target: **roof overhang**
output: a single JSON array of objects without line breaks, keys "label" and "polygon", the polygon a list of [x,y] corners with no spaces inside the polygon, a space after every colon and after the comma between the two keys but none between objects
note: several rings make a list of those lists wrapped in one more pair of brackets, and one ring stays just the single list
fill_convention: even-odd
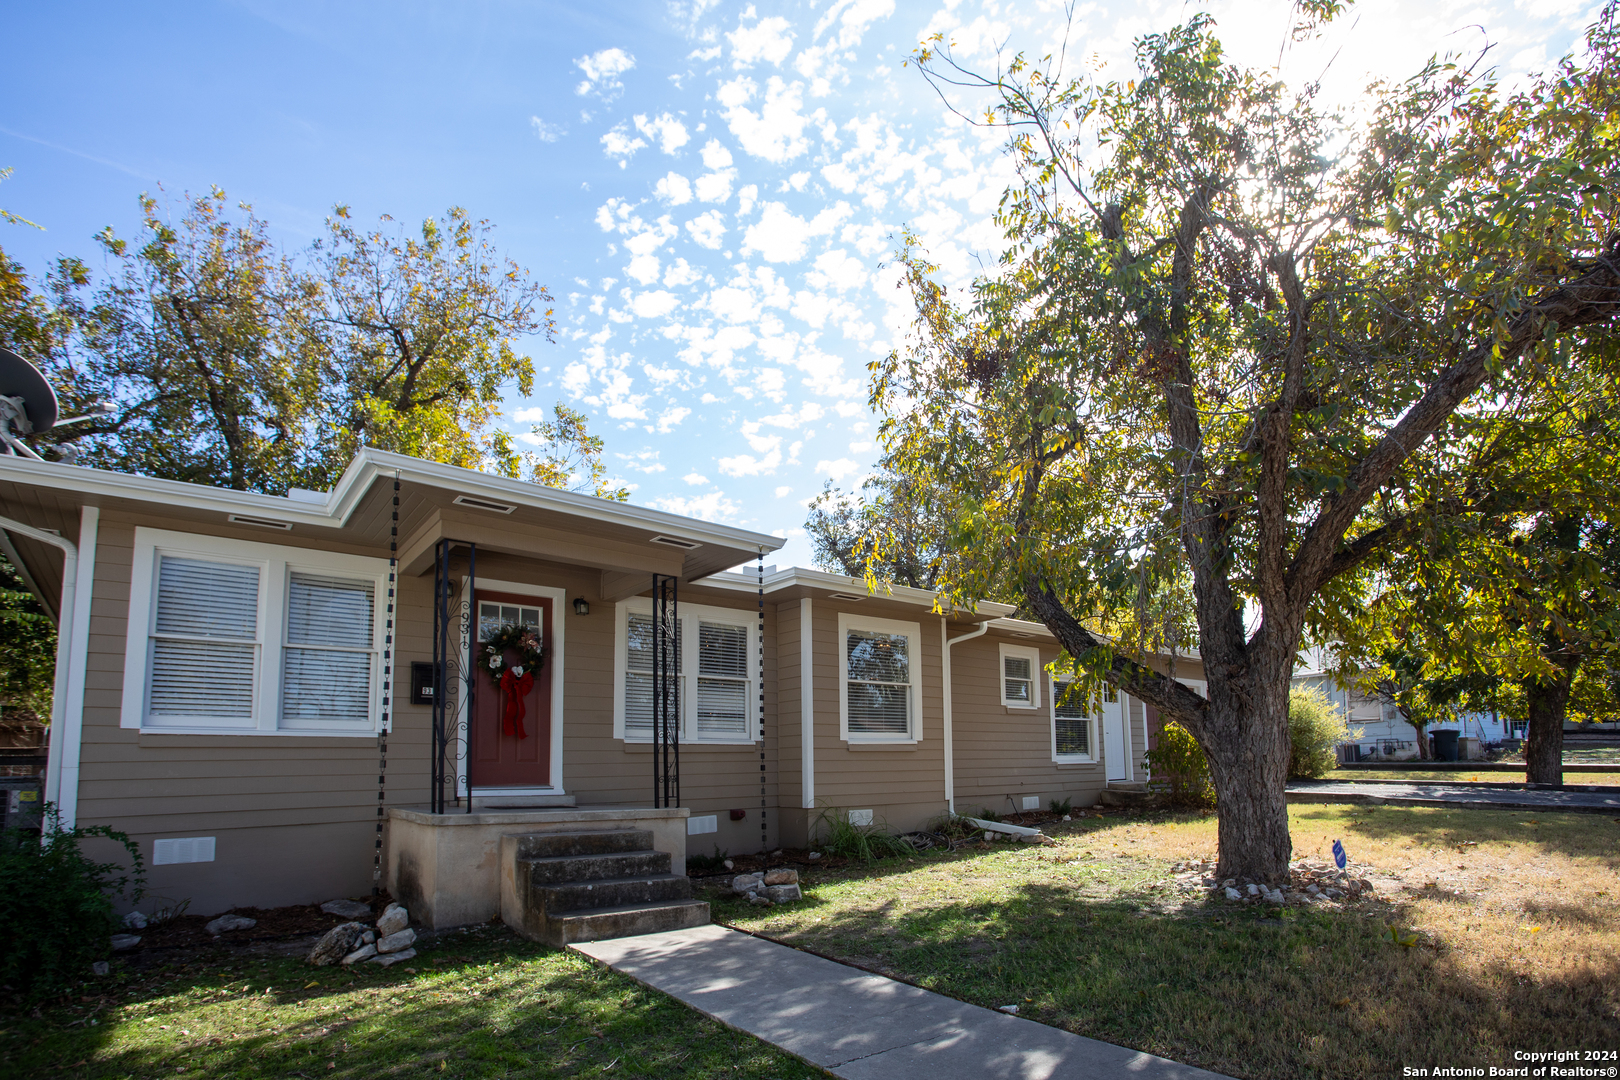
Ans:
[{"label": "roof overhang", "polygon": [[[767,596],[797,589],[801,594],[829,600],[852,602],[879,600],[932,610],[946,610],[941,594],[927,590],[892,584],[881,584],[874,590],[861,578],[796,567],[767,572],[762,582]],[[728,591],[757,592],[760,587],[759,575],[742,572],[722,572],[703,578],[694,584]],[[956,608],[950,612],[952,617],[969,621],[982,621],[1003,618],[1016,610],[1014,605],[979,600],[970,608]]]}]

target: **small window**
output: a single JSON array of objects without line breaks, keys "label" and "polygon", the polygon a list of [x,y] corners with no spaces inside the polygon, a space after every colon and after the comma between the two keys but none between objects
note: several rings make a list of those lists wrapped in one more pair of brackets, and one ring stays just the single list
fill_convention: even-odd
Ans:
[{"label": "small window", "polygon": [[1095,760],[1095,711],[1092,707],[1094,702],[1081,692],[1077,684],[1069,678],[1054,681],[1052,711],[1054,760],[1061,763],[1089,763]]},{"label": "small window", "polygon": [[919,632],[914,624],[859,618],[841,613],[839,621],[843,674],[840,685],[843,737],[850,741],[883,742],[912,742],[920,738],[917,710],[918,653]]},{"label": "small window", "polygon": [[1005,707],[1031,709],[1039,707],[1039,674],[1042,668],[1039,651],[1031,647],[1002,644],[1000,648],[1002,703]]},{"label": "small window", "polygon": [[748,734],[749,683],[748,628],[740,625],[731,625],[699,621],[699,651],[696,705],[698,735],[743,738]]},{"label": "small window", "polygon": [[372,680],[372,631],[374,615],[374,587],[371,581],[339,578],[294,571],[290,575],[286,639],[283,655],[282,720],[284,728],[339,725],[363,726],[369,718]]}]

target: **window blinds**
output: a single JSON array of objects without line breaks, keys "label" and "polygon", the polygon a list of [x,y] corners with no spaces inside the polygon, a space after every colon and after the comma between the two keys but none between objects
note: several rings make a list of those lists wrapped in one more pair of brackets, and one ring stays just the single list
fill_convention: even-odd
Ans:
[{"label": "window blinds", "polygon": [[282,718],[286,726],[346,724],[364,725],[369,721],[370,707],[374,590],[373,582],[294,571],[290,574],[282,684]]},{"label": "window blinds", "polygon": [[748,632],[745,626],[700,622],[696,721],[699,737],[714,735],[745,737],[748,733]]},{"label": "window blinds", "polygon": [[1053,705],[1056,742],[1056,753],[1057,757],[1091,756],[1090,737],[1091,725],[1087,701],[1074,682],[1063,681],[1054,683],[1054,700]]},{"label": "window blinds", "polygon": [[1028,657],[1007,656],[1003,658],[1004,670],[1004,698],[1009,704],[1032,705],[1032,683],[1031,662]]},{"label": "window blinds", "polygon": [[152,646],[148,716],[164,722],[202,722],[212,726],[250,726],[253,720],[255,676],[258,645],[260,567],[165,556],[160,561]]},{"label": "window blinds", "polygon": [[[652,739],[653,734],[653,674],[654,634],[653,621],[650,615],[632,613],[628,615],[627,640],[627,664],[624,725],[626,738]],[[676,663],[678,676],[681,669],[681,623],[686,620],[678,620],[677,625]],[[676,717],[680,716],[679,678],[676,682]]]},{"label": "window blinds", "polygon": [[906,635],[854,629],[847,631],[846,646],[848,713],[848,728],[851,733],[905,735],[910,734],[910,683],[909,642]]}]

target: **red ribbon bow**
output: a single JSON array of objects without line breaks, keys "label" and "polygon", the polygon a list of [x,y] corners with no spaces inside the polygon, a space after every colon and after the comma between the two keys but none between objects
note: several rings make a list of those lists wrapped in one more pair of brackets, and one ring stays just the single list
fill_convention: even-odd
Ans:
[{"label": "red ribbon bow", "polygon": [[515,675],[512,669],[508,668],[501,677],[500,685],[506,696],[503,718],[503,734],[514,735],[522,740],[528,736],[523,721],[526,714],[524,699],[535,683],[532,671],[525,671],[521,676]]}]

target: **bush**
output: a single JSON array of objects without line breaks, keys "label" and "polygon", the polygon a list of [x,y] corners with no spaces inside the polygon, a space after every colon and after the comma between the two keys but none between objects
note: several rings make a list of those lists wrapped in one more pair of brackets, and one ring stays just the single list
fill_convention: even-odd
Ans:
[{"label": "bush", "polygon": [[1215,807],[1215,792],[1206,755],[1191,734],[1177,722],[1165,724],[1157,740],[1156,746],[1144,754],[1153,778],[1150,786],[1166,794],[1171,803],[1194,808]]},{"label": "bush", "polygon": [[858,826],[849,822],[847,811],[835,808],[821,813],[818,817],[815,832],[819,837],[818,846],[824,853],[868,862],[887,857],[912,855],[916,850],[901,838],[876,825]]},{"label": "bush", "polygon": [[1066,798],[1060,801],[1056,799],[1050,800],[1050,809],[1052,813],[1059,815],[1066,815],[1071,813],[1071,799]]},{"label": "bush", "polygon": [[1290,695],[1288,722],[1290,746],[1289,777],[1320,778],[1334,770],[1337,764],[1336,747],[1353,737],[1341,710],[1330,701],[1319,688],[1295,689]]},{"label": "bush", "polygon": [[[90,974],[91,964],[109,955],[110,937],[120,926],[112,900],[121,894],[137,901],[142,893],[142,861],[138,848],[124,833],[98,826],[61,830],[56,808],[48,803],[43,809],[44,836],[17,829],[0,834],[0,941],[7,943],[0,951],[0,982],[32,1002],[64,991]],[[130,865],[91,862],[81,850],[81,842],[94,836],[120,843],[130,855]]]}]

